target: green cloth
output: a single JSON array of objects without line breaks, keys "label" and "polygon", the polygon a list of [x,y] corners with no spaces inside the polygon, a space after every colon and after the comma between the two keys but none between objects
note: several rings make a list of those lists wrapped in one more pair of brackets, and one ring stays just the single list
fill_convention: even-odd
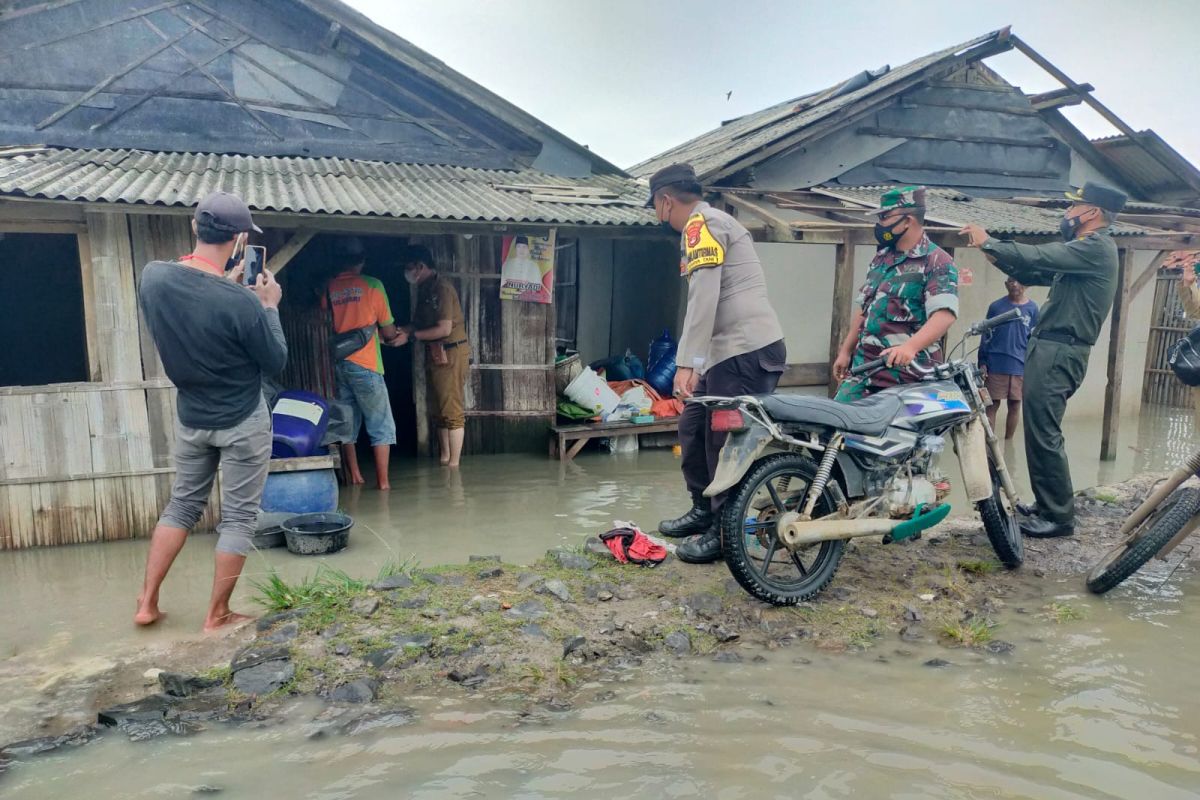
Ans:
[{"label": "green cloth", "polygon": [[1112,308],[1117,286],[1118,256],[1117,247],[1106,229],[1070,242],[1035,245],[989,240],[982,247],[983,252],[994,257],[1001,270],[1027,286],[1051,286],[1048,301],[1042,306],[1038,323],[1032,332],[1032,337],[1047,333],[1073,336],[1089,345],[1094,345],[1104,322]]},{"label": "green cloth", "polygon": [[595,412],[585,408],[569,400],[563,399],[559,399],[557,406],[557,414],[571,420],[586,420],[597,416]]},{"label": "green cloth", "polygon": [[1042,517],[1057,523],[1070,522],[1074,517],[1074,493],[1061,425],[1067,402],[1080,386],[1086,373],[1090,348],[1084,345],[1072,345],[1033,338],[1029,343],[1025,369],[1023,413],[1027,462],[1031,485]]}]

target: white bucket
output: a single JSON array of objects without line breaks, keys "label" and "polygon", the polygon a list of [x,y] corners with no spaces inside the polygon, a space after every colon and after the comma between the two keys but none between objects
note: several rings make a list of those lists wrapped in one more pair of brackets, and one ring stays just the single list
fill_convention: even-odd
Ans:
[{"label": "white bucket", "polygon": [[571,400],[582,407],[604,416],[612,413],[619,404],[619,397],[597,373],[586,366],[582,371],[566,388],[564,394]]}]

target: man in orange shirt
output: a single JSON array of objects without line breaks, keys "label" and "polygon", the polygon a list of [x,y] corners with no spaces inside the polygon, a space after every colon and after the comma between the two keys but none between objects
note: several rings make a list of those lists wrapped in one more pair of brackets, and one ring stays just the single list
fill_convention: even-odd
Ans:
[{"label": "man in orange shirt", "polygon": [[338,400],[353,408],[353,440],[343,445],[343,455],[352,484],[365,483],[358,464],[355,446],[360,429],[364,423],[374,451],[378,489],[390,489],[388,474],[390,447],[396,443],[396,431],[387,388],[384,379],[380,343],[398,347],[403,340],[395,325],[384,287],[376,278],[362,275],[365,257],[361,242],[353,237],[341,241],[335,251],[339,272],[328,284],[326,302],[332,307],[333,325],[335,333],[343,333],[374,325],[377,329],[365,346],[335,364]]}]

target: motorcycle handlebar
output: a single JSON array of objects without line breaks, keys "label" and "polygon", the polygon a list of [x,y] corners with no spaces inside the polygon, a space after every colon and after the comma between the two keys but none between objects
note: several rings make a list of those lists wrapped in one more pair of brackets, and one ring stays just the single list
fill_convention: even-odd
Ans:
[{"label": "motorcycle handlebar", "polygon": [[972,326],[972,332],[978,334],[1007,323],[1020,319],[1022,315],[1019,309],[1014,308],[1009,311],[995,317],[976,323]]},{"label": "motorcycle handlebar", "polygon": [[885,366],[886,362],[884,358],[880,357],[863,363],[849,370],[849,375],[856,377],[867,373],[875,371]]}]

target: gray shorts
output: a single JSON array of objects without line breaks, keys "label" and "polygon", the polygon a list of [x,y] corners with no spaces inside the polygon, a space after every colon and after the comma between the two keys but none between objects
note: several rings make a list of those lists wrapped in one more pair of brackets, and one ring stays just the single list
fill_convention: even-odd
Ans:
[{"label": "gray shorts", "polygon": [[176,474],[171,498],[158,524],[190,531],[199,521],[204,511],[219,467],[221,474],[222,503],[216,550],[244,556],[250,551],[270,459],[272,446],[271,416],[264,400],[251,415],[234,427],[221,430],[191,429],[176,421]]}]

